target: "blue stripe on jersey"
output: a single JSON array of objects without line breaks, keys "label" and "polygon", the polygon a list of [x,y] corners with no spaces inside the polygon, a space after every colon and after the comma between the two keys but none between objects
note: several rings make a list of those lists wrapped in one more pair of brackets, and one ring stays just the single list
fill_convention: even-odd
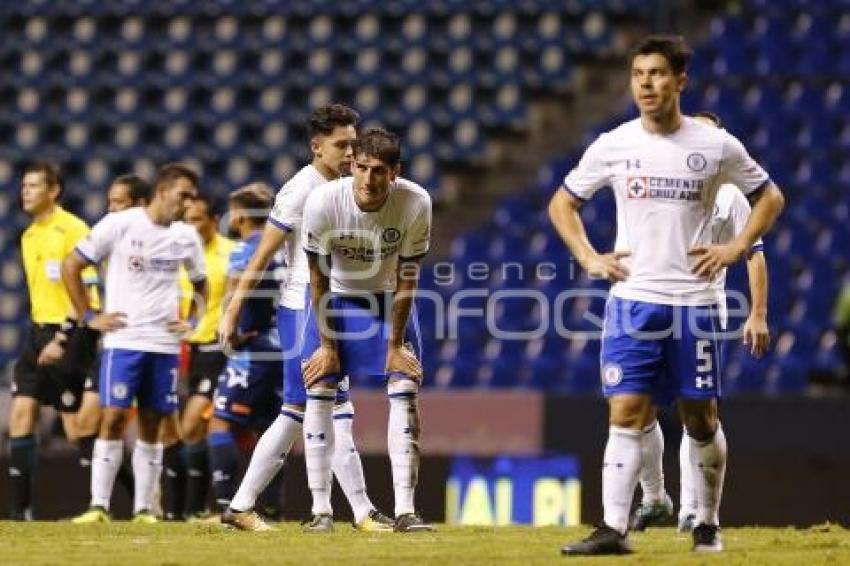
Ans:
[{"label": "blue stripe on jersey", "polygon": [[292,232],[293,228],[292,226],[281,222],[269,216],[268,222],[277,228],[285,232]]},{"label": "blue stripe on jersey", "polygon": [[75,247],[75,252],[86,261],[91,264],[92,264],[94,265],[98,263],[86,255],[83,251],[81,251],[79,247]]},{"label": "blue stripe on jersey", "polygon": [[582,203],[588,202],[586,201],[589,200],[580,196],[571,189],[565,184],[562,184],[561,188],[570,194],[575,198]]}]

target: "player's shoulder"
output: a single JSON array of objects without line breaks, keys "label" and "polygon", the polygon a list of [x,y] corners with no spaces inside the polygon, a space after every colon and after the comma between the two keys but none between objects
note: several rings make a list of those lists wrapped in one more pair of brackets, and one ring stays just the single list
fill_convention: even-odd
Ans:
[{"label": "player's shoulder", "polygon": [[328,204],[332,202],[340,196],[345,195],[347,191],[351,191],[353,178],[351,177],[343,177],[338,179],[327,181],[315,187],[311,192],[307,200],[308,202],[317,203]]},{"label": "player's shoulder", "polygon": [[88,229],[88,224],[83,219],[69,211],[61,207],[56,208],[55,224],[64,228],[79,229]]},{"label": "player's shoulder", "polygon": [[417,183],[405,178],[400,177],[396,179],[394,190],[400,195],[411,202],[416,202],[430,205],[431,201],[430,193],[423,187]]},{"label": "player's shoulder", "polygon": [[128,226],[137,223],[141,223],[149,220],[143,207],[134,207],[125,210],[107,213],[97,224],[123,225]]},{"label": "player's shoulder", "polygon": [[643,134],[643,130],[639,118],[624,122],[611,129],[603,131],[593,140],[588,149],[597,152],[601,152],[610,151],[622,146],[629,146],[634,144],[639,136]]},{"label": "player's shoulder", "polygon": [[309,190],[326,182],[326,180],[316,168],[311,163],[303,167],[282,186],[278,194]]}]

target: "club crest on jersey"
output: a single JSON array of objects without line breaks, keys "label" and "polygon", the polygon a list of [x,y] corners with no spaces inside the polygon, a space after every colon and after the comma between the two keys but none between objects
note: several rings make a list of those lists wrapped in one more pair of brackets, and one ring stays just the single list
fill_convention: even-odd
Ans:
[{"label": "club crest on jersey", "polygon": [[612,387],[617,385],[623,380],[623,373],[622,369],[618,364],[612,363],[607,363],[602,370],[602,379],[605,386]]},{"label": "club crest on jersey", "polygon": [[687,165],[692,171],[697,172],[703,171],[707,165],[707,161],[704,155],[697,152],[695,152],[688,155],[686,161]]},{"label": "club crest on jersey", "polygon": [[128,261],[128,268],[130,272],[138,273],[144,271],[144,261],[143,257],[139,256],[129,256]]},{"label": "club crest on jersey", "polygon": [[391,227],[385,229],[382,234],[382,238],[384,242],[392,244],[398,242],[401,236],[400,231],[395,228]]},{"label": "club crest on jersey", "polygon": [[627,177],[627,192],[628,198],[647,198],[648,193],[647,190],[647,177]]}]

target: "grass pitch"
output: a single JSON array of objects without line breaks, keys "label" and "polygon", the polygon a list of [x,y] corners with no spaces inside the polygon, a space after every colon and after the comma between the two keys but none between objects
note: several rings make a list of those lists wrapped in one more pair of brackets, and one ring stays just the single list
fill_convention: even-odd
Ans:
[{"label": "grass pitch", "polygon": [[559,550],[562,544],[585,536],[591,528],[544,528],[510,527],[492,528],[439,526],[437,533],[410,535],[357,533],[345,524],[337,524],[337,532],[327,535],[304,535],[296,523],[280,523],[276,532],[257,534],[224,530],[220,526],[165,523],[149,526],[117,522],[106,525],[77,526],[66,523],[21,523],[0,522],[0,565],[120,565],[161,566],[226,564],[235,566],[291,564],[361,564],[368,565],[431,564],[445,566],[460,564],[550,564],[560,562],[574,564],[615,562],[626,564],[803,564],[807,566],[850,563],[850,531],[833,525],[825,525],[804,530],[763,528],[724,529],[723,536],[727,551],[719,555],[693,555],[690,551],[690,537],[667,528],[631,535],[636,552],[632,556],[582,559],[560,557]]}]

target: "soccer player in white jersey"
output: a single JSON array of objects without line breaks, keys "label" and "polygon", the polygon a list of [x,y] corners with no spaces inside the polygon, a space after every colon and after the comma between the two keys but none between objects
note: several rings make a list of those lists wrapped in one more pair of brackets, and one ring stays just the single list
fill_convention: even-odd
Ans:
[{"label": "soccer player in white jersey", "polygon": [[[278,329],[283,353],[283,382],[284,400],[280,414],[259,440],[239,488],[222,517],[222,522],[244,530],[265,530],[269,528],[253,510],[258,496],[281,468],[283,461],[296,439],[302,435],[302,426],[307,397],[301,373],[301,341],[304,322],[305,296],[308,279],[307,259],[301,244],[301,226],[304,203],[315,188],[349,172],[358,115],[354,110],[338,103],[314,109],[309,122],[310,148],[314,159],[281,188],[255,253],[245,270],[221,319],[219,337],[225,344],[238,342],[236,323],[252,291],[275,254],[283,246],[285,253],[286,275],[281,287],[281,299],[277,314]],[[377,511],[367,495],[361,460],[351,435],[354,410],[346,390],[339,393],[334,411],[334,425],[337,441],[333,464],[334,472],[352,508],[356,529],[367,531],[391,530],[392,520]]]},{"label": "soccer player in white jersey", "polygon": [[361,132],[354,144],[353,177],[332,182],[315,189],[304,206],[302,237],[310,269],[310,300],[302,356],[306,360],[303,372],[308,395],[304,421],[305,457],[309,484],[313,499],[311,529],[329,531],[332,527],[331,488],[335,433],[333,423],[333,408],[339,386],[346,381],[378,380],[387,387],[389,397],[388,448],[392,470],[395,500],[395,531],[404,532],[432,530],[415,512],[414,497],[419,465],[419,417],[417,397],[423,371],[418,357],[421,349],[415,317],[411,312],[419,274],[419,260],[429,251],[432,200],[421,186],[399,177],[401,145],[397,136],[378,127]]},{"label": "soccer player in white jersey", "polygon": [[[154,495],[162,467],[162,445],[156,442],[160,420],[177,409],[177,361],[180,341],[192,328],[179,318],[179,267],[186,267],[198,296],[205,296],[205,266],[202,246],[196,231],[190,226],[178,221],[197,193],[197,174],[183,164],[169,164],[159,169],[150,205],[109,214],[96,224],[92,231],[63,262],[62,276],[81,321],[104,333],[99,390],[103,409],[100,431],[93,450],[90,509],[74,521],[80,523],[109,521],[108,511],[114,483],[123,455],[123,436],[132,402],[137,400],[139,435],[133,452],[132,465],[135,478],[134,521],[144,523],[156,522],[152,512]],[[83,267],[107,261],[105,284],[106,307],[103,314],[97,315],[91,310],[80,274]]]},{"label": "soccer player in white jersey", "polygon": [[[632,516],[631,530],[640,531],[652,525],[665,523],[674,517],[672,501],[664,488],[663,461],[664,437],[656,419],[652,417],[652,422],[644,428],[642,440],[642,465],[640,479],[643,500]],[[751,309],[742,330],[743,343],[749,345],[752,356],[760,357],[765,353],[770,341],[770,335],[767,323],[767,267],[760,238],[750,250],[746,259],[751,299]],[[740,190],[729,184],[723,184],[718,191],[711,221],[712,244],[723,244],[729,242],[744,229],[751,210],[749,203]],[[680,445],[679,455],[680,467],[680,494],[679,531],[690,532],[696,519],[697,505],[694,489],[694,471],[690,461],[690,445],[685,434]],[[719,322],[722,331],[728,328],[725,284],[727,271],[723,269],[712,282],[717,294]],[[703,111],[694,114],[695,118],[718,128],[722,127],[720,118],[712,112]],[[729,343],[724,340],[722,346]]]},{"label": "soccer player in white jersey", "polygon": [[[742,258],[774,222],[785,203],[780,191],[732,134],[681,114],[679,97],[687,82],[686,67],[691,52],[680,37],[651,36],[643,40],[632,53],[630,87],[641,116],[601,135],[588,149],[551,200],[548,211],[553,224],[583,268],[592,276],[605,277],[614,283],[606,307],[601,352],[603,390],[609,404],[609,435],[603,460],[603,523],[584,541],[561,548],[565,555],[619,554],[632,552],[627,537],[630,507],[640,471],[642,430],[651,422],[653,404],[678,400],[678,409],[688,435],[693,465],[700,471],[695,476],[698,510],[693,533],[694,551],[722,551],[718,516],[726,459],[726,440],[718,419],[719,369],[717,298],[712,282],[721,270]],[[618,233],[613,253],[597,253],[588,240],[579,213],[580,205],[603,186],[613,186],[616,201]],[[717,191],[723,183],[733,183],[756,204],[744,229],[727,244],[713,244],[710,227]]]}]

